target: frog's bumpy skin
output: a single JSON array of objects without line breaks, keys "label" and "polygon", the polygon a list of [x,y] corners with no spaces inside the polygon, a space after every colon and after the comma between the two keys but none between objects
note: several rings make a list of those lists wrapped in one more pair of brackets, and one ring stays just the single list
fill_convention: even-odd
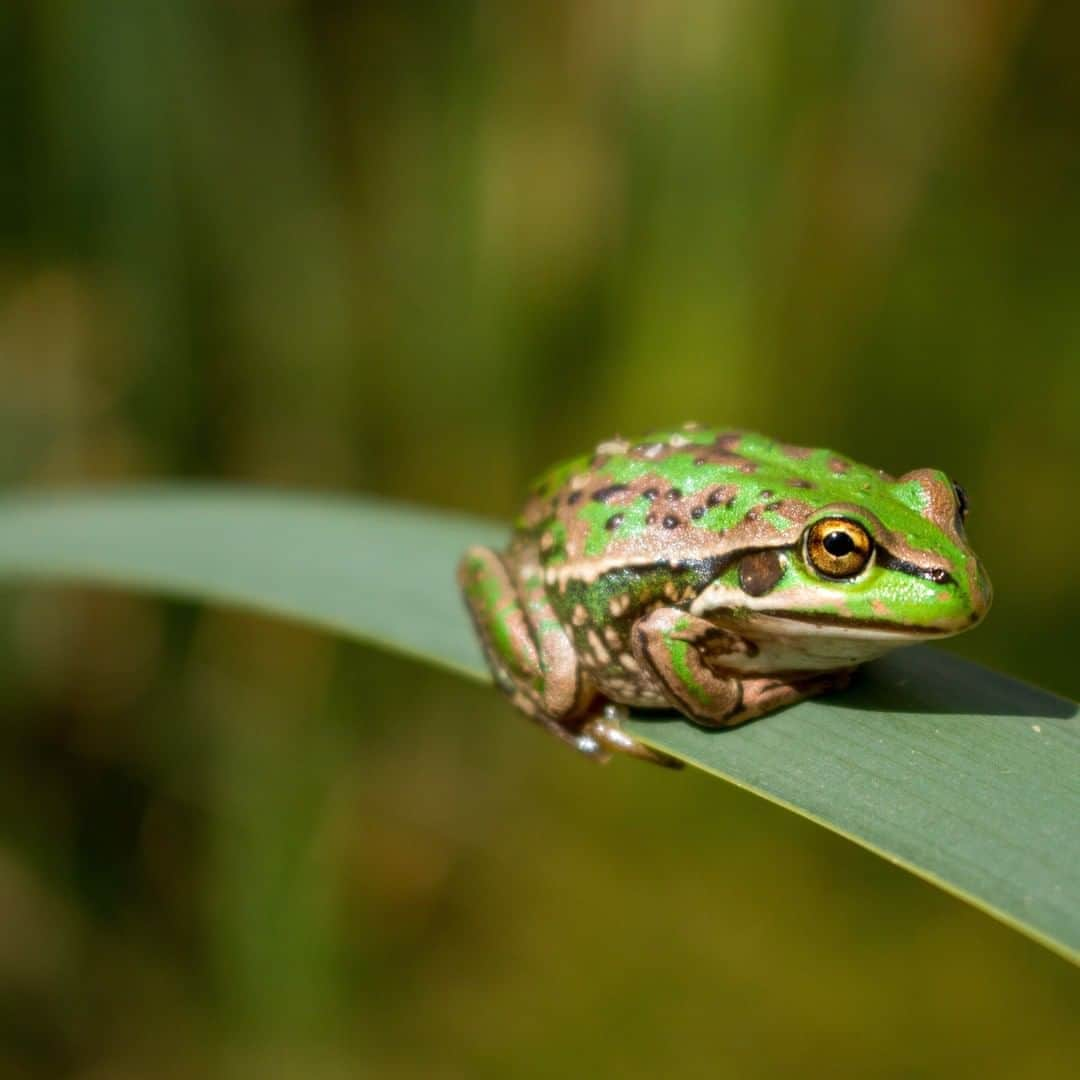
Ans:
[{"label": "frog's bumpy skin", "polygon": [[655,760],[657,755],[624,732],[604,703],[644,708],[675,708],[700,725],[731,727],[806,697],[845,685],[856,665],[899,646],[959,632],[981,620],[991,601],[990,581],[963,533],[966,502],[959,488],[937,470],[920,469],[896,478],[830,451],[793,446],[751,433],[687,425],[634,440],[611,438],[590,453],[551,469],[534,485],[505,553],[474,547],[460,563],[459,581],[496,682],[519,709],[597,761],[619,751]]}]

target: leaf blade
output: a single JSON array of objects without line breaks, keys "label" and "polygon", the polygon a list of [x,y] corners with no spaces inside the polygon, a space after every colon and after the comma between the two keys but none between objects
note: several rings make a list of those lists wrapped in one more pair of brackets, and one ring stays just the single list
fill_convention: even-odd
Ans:
[{"label": "leaf blade", "polygon": [[[706,732],[676,718],[634,717],[630,728],[655,746],[807,817],[966,900],[1076,962],[1080,961],[1080,727],[1074,704],[929,648],[905,650],[870,666],[851,691],[802,704],[729,732]],[[223,489],[141,490],[116,493],[10,497],[0,503],[0,579],[70,581],[149,589],[291,617],[423,659],[472,678],[488,678],[454,582],[455,562],[468,544],[501,545],[507,530],[494,522],[374,500],[349,500]]]},{"label": "leaf blade", "polygon": [[[432,662],[468,677],[487,680],[483,658],[453,584],[456,558],[471,543],[502,544],[507,533],[503,525],[467,516],[421,510],[398,503],[270,493],[253,489],[195,488],[182,491],[144,488],[110,493],[17,496],[0,501],[0,577],[62,580],[149,589],[171,595],[233,604],[264,613],[294,618]],[[416,542],[434,526],[439,542],[427,546]],[[407,572],[390,574],[384,569],[400,562],[408,554]],[[416,612],[426,612],[431,618],[414,618]]]},{"label": "leaf blade", "polygon": [[631,721],[633,732],[671,754],[767,798],[851,840],[1026,933],[1075,962],[1080,962],[1077,910],[1080,899],[1080,853],[1076,825],[1080,820],[1080,792],[1073,778],[1080,774],[1080,729],[1075,705],[933,648],[921,647],[892,654],[869,666],[852,690],[774,714],[767,723],[714,734],[686,725],[673,725],[656,738],[655,723]]}]

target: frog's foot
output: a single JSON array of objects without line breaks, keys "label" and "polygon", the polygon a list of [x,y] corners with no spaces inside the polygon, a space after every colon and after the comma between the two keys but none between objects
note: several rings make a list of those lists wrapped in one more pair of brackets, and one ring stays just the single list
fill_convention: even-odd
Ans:
[{"label": "frog's foot", "polygon": [[748,645],[735,634],[679,609],[661,608],[640,620],[634,631],[634,653],[639,663],[653,674],[674,706],[691,720],[709,727],[731,727],[812,696],[848,685],[851,669],[785,677],[738,675],[723,671],[724,656],[746,655]]},{"label": "frog's foot", "polygon": [[678,759],[653,748],[627,733],[622,726],[629,713],[625,706],[609,702],[605,705],[602,713],[589,719],[583,726],[576,738],[577,748],[600,762],[608,761],[613,753],[621,753],[668,768],[681,769],[684,763]]}]

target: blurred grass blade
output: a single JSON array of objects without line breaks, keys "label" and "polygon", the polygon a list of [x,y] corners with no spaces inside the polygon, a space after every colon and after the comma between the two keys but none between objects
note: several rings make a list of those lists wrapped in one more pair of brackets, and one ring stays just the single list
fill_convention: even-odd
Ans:
[{"label": "blurred grass blade", "polygon": [[[1080,962],[1080,722],[1076,705],[935,650],[918,647],[869,665],[855,687],[840,695],[805,703],[731,732],[705,732],[673,717],[633,719],[634,732],[669,753],[803,814],[998,917],[1075,962]],[[456,558],[469,543],[500,544],[506,529],[490,522],[388,503],[221,490],[141,491],[117,494],[14,497],[0,502],[0,578],[92,582],[150,589],[292,617],[410,654],[475,678],[487,677],[454,582]]]}]

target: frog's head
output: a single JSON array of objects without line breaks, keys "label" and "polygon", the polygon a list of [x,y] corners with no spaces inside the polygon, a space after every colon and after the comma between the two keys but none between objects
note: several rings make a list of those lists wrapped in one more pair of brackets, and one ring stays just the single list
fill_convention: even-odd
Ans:
[{"label": "frog's head", "polygon": [[968,503],[963,489],[937,470],[922,469],[904,475],[897,482],[883,484],[881,494],[868,505],[861,500],[822,506],[809,517],[790,559],[792,582],[799,581],[798,592],[810,605],[810,615],[819,604],[837,606],[836,616],[902,633],[944,635],[956,633],[975,625],[986,613],[992,596],[989,579],[963,532]]},{"label": "frog's head", "polygon": [[850,659],[859,660],[911,641],[954,634],[973,626],[984,616],[991,602],[991,583],[963,532],[968,503],[963,490],[940,471],[923,468],[896,478],[847,462],[837,475],[811,484],[796,480],[780,507],[789,524],[783,528],[774,520],[771,532],[762,526],[693,605],[698,613],[723,611],[760,630],[766,636],[803,639],[806,654],[825,654],[831,646],[810,644],[810,638],[830,639],[837,659],[843,654],[842,643],[853,647]]}]

